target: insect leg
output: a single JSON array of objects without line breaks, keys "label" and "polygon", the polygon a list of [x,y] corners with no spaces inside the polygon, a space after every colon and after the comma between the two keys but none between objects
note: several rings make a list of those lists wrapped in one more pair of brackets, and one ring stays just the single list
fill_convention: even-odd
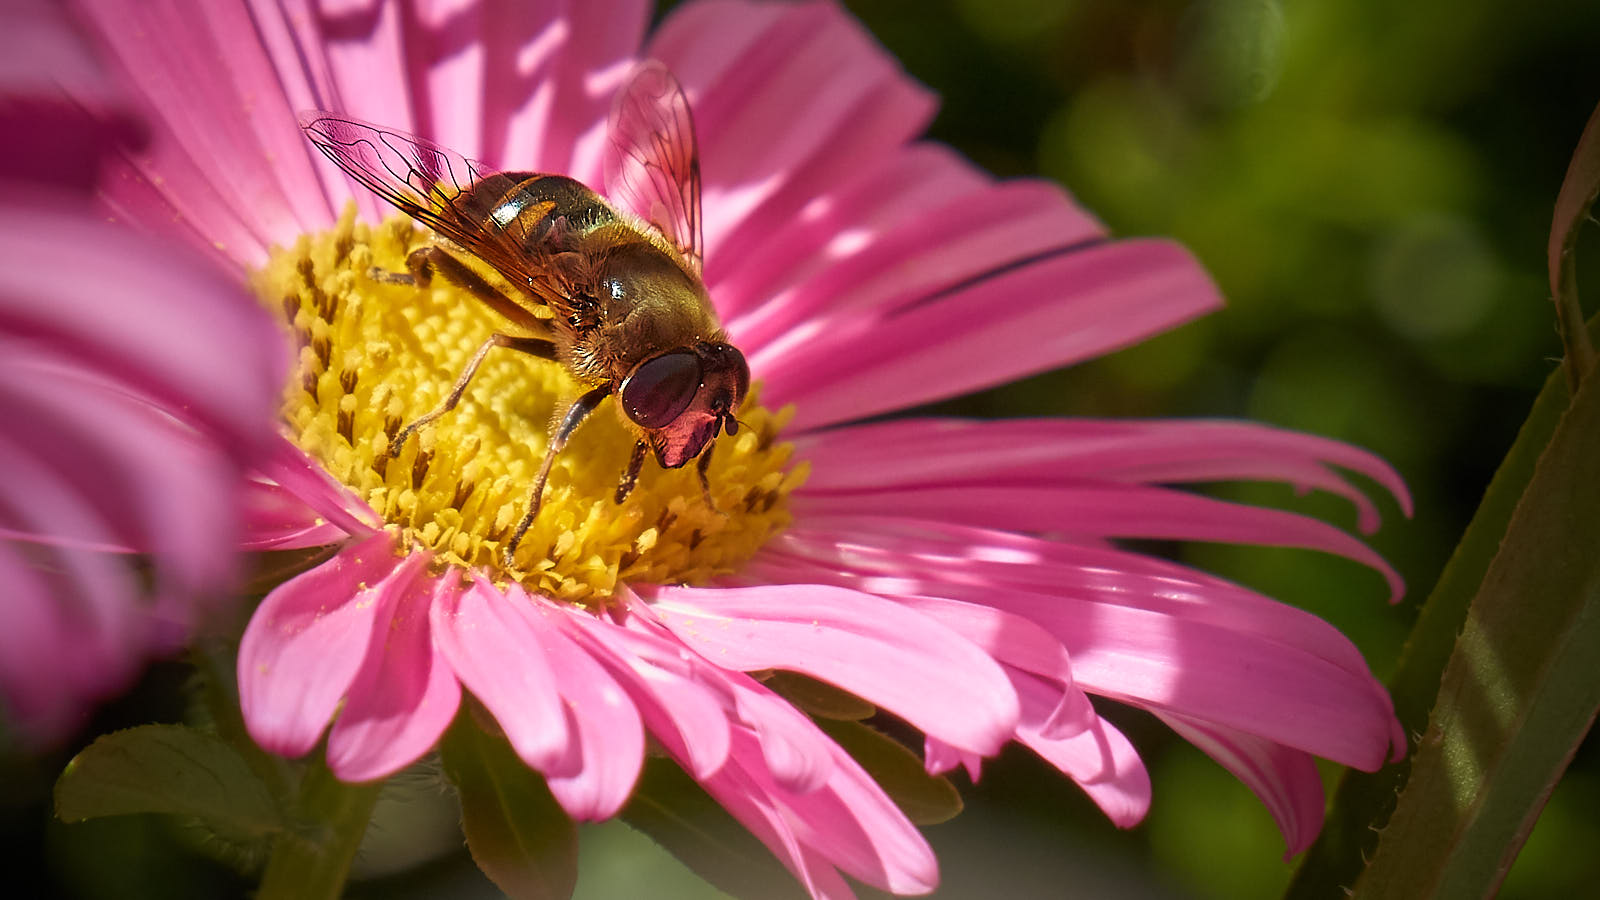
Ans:
[{"label": "insect leg", "polygon": [[369,269],[369,278],[383,283],[408,285],[427,288],[436,276],[465,291],[511,322],[530,332],[548,331],[548,323],[533,315],[526,307],[507,296],[442,246],[430,243],[413,251],[405,258],[409,274],[394,272],[377,267]]},{"label": "insect leg", "polygon": [[629,464],[617,488],[615,495],[615,501],[618,505],[625,501],[636,485],[645,457],[649,445],[644,441],[640,441],[635,444]]},{"label": "insect leg", "polygon": [[697,461],[696,470],[702,490],[703,496],[709,508],[719,514],[726,515],[718,506],[712,496],[709,482],[708,471],[710,465],[715,444],[714,442],[708,442]]},{"label": "insect leg", "polygon": [[504,563],[508,568],[512,566],[515,552],[525,534],[537,516],[542,504],[542,494],[555,458],[564,448],[570,436],[596,407],[611,391],[611,385],[602,385],[582,395],[568,410],[553,435],[543,461],[536,477],[528,510],[519,523],[503,554]]},{"label": "insect leg", "polygon": [[519,337],[495,333],[479,347],[458,378],[449,394],[437,407],[403,428],[392,440],[389,447],[389,457],[398,456],[408,438],[421,427],[435,420],[458,405],[468,385],[491,348],[505,347],[546,359],[555,359],[555,346],[550,342],[542,339]]}]

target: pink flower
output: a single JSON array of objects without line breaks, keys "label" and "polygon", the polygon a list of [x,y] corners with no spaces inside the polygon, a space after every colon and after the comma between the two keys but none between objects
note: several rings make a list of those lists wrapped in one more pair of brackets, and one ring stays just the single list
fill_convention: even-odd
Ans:
[{"label": "pink flower", "polygon": [[[229,586],[241,515],[233,485],[273,437],[269,421],[284,371],[279,330],[247,294],[180,245],[147,239],[106,223],[91,198],[100,161],[139,139],[141,122],[105,79],[53,5],[28,3],[8,11],[0,80],[0,115],[7,123],[0,168],[9,178],[0,203],[0,418],[8,424],[0,441],[0,579],[7,596],[0,608],[0,693],[7,717],[32,744],[59,739],[80,725],[89,705],[126,686],[145,658],[181,647],[214,596]],[[147,580],[129,551],[148,554],[152,569]]]},{"label": "pink flower", "polygon": [[[1166,330],[1221,305],[1209,278],[1181,248],[1158,240],[1115,241],[1053,184],[994,181],[940,146],[915,142],[934,104],[833,4],[689,3],[646,39],[647,3],[390,5],[212,4],[190,11],[82,0],[84,19],[161,120],[149,155],[128,160],[105,199],[130,219],[186,235],[246,276],[283,290],[305,347],[286,440],[258,484],[254,547],[345,543],[332,560],[278,587],[245,632],[238,668],[245,721],[261,745],[290,757],[310,752],[327,732],[327,763],[347,781],[385,777],[429,751],[470,691],[575,819],[603,819],[619,811],[638,777],[647,734],[772,849],[816,897],[850,896],[840,872],[898,894],[931,890],[937,866],[923,838],[857,763],[753,673],[792,670],[846,689],[922,731],[930,771],[970,770],[1010,740],[1023,743],[1077,782],[1121,826],[1140,820],[1151,785],[1134,747],[1089,704],[1090,693],[1149,709],[1240,777],[1271,809],[1295,852],[1321,827],[1322,797],[1313,756],[1372,770],[1405,746],[1387,696],[1350,642],[1317,618],[1205,574],[1117,547],[1116,538],[1228,541],[1316,548],[1367,562],[1400,591],[1399,578],[1362,542],[1318,521],[1174,489],[1189,482],[1268,478],[1345,495],[1374,529],[1373,505],[1333,467],[1361,472],[1409,503],[1397,476],[1381,461],[1337,442],[1228,422],[861,420],[1077,362]],[[576,453],[524,546],[546,547],[544,561],[498,572],[493,551],[520,509],[527,456],[505,430],[548,421],[519,407],[535,389],[494,392],[476,381],[459,416],[483,420],[486,439],[422,442],[393,461],[384,451],[412,391],[447,389],[455,370],[395,374],[414,342],[367,330],[346,350],[353,305],[400,310],[431,336],[481,311],[365,284],[367,260],[402,258],[409,233],[334,222],[351,199],[374,222],[387,212],[318,157],[296,128],[296,110],[322,107],[415,133],[499,168],[563,173],[599,185],[609,101],[634,59],[664,60],[692,99],[705,179],[706,284],[732,340],[745,351],[766,408],[794,407],[789,422],[761,410],[711,475],[733,523],[709,516],[689,474],[647,472],[638,496],[619,508],[582,466],[618,473],[615,443]],[[545,377],[552,365],[511,360],[507,385]],[[759,469],[783,440],[794,442],[789,474]],[[439,360],[473,342],[450,336]]]}]

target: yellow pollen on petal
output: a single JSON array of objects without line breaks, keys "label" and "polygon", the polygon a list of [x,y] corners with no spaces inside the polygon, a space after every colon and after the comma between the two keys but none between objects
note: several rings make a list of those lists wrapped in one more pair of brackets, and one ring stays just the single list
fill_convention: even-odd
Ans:
[{"label": "yellow pollen on petal", "polygon": [[253,281],[256,292],[285,318],[300,347],[282,405],[287,431],[295,443],[368,502],[399,534],[402,551],[425,546],[439,565],[475,568],[555,599],[601,606],[620,582],[694,584],[734,571],[768,539],[788,525],[787,495],[804,481],[806,465],[787,466],[792,448],[776,438],[792,411],[770,412],[757,403],[755,388],[739,413],[740,434],[719,437],[708,474],[716,510],[707,505],[693,464],[666,471],[647,458],[633,493],[619,506],[613,499],[637,436],[609,400],[576,430],[551,470],[540,512],[518,547],[515,566],[503,566],[502,551],[526,511],[553,425],[584,389],[560,364],[504,349],[492,349],[456,407],[417,431],[392,459],[388,447],[400,430],[432,410],[446,397],[478,346],[510,325],[469,294],[436,277],[428,289],[373,280],[373,268],[403,274],[407,255],[431,237],[399,215],[375,227],[356,221],[352,205],[330,232],[303,236],[292,248],[276,250]]}]

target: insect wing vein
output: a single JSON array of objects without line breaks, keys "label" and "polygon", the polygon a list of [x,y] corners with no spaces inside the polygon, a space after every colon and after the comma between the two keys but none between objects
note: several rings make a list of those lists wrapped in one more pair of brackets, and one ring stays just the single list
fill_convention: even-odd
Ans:
[{"label": "insect wing vein", "polygon": [[557,282],[536,242],[527,240],[527,221],[517,222],[515,235],[491,218],[477,218],[466,213],[456,201],[494,171],[428,140],[332,113],[315,112],[302,115],[302,127],[311,141],[343,171],[399,209],[482,260],[543,305],[565,306],[566,290]]},{"label": "insect wing vein", "polygon": [[612,199],[646,220],[671,241],[698,274],[703,268],[703,239],[701,217],[701,183],[697,147],[689,103],[679,83],[663,64],[653,61],[644,63],[617,95],[610,121],[610,144],[605,161],[607,191]]}]

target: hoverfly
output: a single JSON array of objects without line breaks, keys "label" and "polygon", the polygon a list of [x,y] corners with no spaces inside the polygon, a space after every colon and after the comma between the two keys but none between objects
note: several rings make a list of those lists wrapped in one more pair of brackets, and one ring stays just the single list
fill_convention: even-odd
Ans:
[{"label": "hoverfly", "polygon": [[[522,333],[495,333],[479,347],[442,403],[394,435],[389,455],[396,457],[411,434],[456,407],[488,351],[500,346],[559,363],[588,389],[560,417],[535,481],[528,507],[503,553],[506,565],[538,513],[551,466],[576,428],[608,397],[615,397],[625,423],[638,437],[614,498],[620,504],[635,486],[648,449],[663,468],[678,468],[695,458],[702,488],[710,502],[707,472],[715,437],[738,432],[737,412],[749,388],[749,370],[741,351],[729,344],[703,285],[699,165],[689,105],[680,85],[662,64],[650,61],[639,68],[617,95],[611,116],[606,181],[611,200],[648,218],[634,218],[573,178],[555,174],[494,171],[427,140],[324,111],[301,115],[302,126],[312,143],[350,176],[433,231],[437,238],[408,255],[406,274],[373,270],[376,279],[425,287],[437,276],[475,296]],[[513,286],[511,295],[493,286],[462,260],[467,254],[486,264]]]}]

